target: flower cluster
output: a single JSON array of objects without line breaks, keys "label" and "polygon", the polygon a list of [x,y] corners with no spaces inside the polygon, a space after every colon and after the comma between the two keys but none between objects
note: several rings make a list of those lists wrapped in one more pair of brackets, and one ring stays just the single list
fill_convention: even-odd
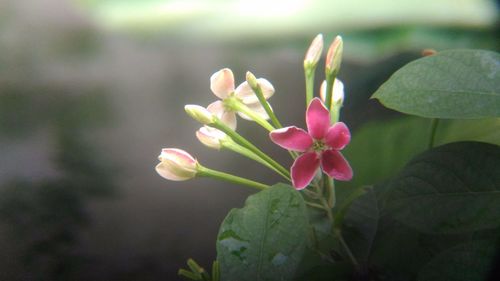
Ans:
[{"label": "flower cluster", "polygon": [[[325,70],[325,79],[320,88],[319,98],[314,96],[314,78],[316,67],[322,55],[323,47],[323,37],[319,34],[311,44],[304,59],[304,69],[306,84],[306,117],[307,131],[295,126],[282,127],[268,101],[275,91],[271,83],[263,78],[256,78],[252,73],[247,72],[245,81],[235,88],[234,73],[228,68],[221,69],[210,77],[210,90],[220,99],[205,107],[197,105],[186,105],[185,109],[188,114],[204,125],[196,132],[196,136],[202,144],[215,149],[227,149],[249,158],[271,169],[288,181],[298,190],[311,186],[319,187],[320,185],[333,187],[332,183],[333,179],[346,181],[351,179],[353,175],[352,169],[340,152],[350,141],[350,133],[348,127],[342,122],[338,122],[339,112],[344,100],[344,86],[336,77],[340,69],[343,43],[339,35],[334,39],[326,55]],[[159,157],[160,162],[156,167],[157,172],[166,179],[177,181],[185,180],[200,176],[211,177],[261,189],[268,188],[268,185],[204,167],[193,157],[185,151],[174,148],[164,148]],[[268,131],[271,141],[289,151],[295,162],[288,170],[237,132],[237,115],[244,119],[253,121]],[[315,177],[321,171],[323,178]]]}]

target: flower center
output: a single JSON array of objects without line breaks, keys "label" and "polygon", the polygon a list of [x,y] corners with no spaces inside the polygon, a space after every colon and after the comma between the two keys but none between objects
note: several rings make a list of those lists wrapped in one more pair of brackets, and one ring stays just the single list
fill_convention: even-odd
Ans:
[{"label": "flower center", "polygon": [[319,152],[327,149],[327,145],[321,140],[315,140],[312,147],[312,150],[316,152]]}]

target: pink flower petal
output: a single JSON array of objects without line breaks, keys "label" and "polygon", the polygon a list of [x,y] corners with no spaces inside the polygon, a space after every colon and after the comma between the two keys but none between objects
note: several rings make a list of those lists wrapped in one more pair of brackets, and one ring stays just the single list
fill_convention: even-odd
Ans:
[{"label": "pink flower petal", "polygon": [[321,166],[324,172],[333,178],[342,181],[348,181],[352,179],[353,173],[352,169],[346,159],[342,155],[341,153],[335,150],[331,149],[332,150],[326,150],[322,152],[321,159]]},{"label": "pink flower petal", "polygon": [[209,105],[208,104],[207,110],[218,118],[226,125],[232,129],[235,130],[237,125],[236,115],[231,111],[227,111],[224,107],[224,106],[223,102],[219,100],[214,102]]},{"label": "pink flower petal", "polygon": [[322,139],[326,134],[330,125],[330,114],[326,107],[323,104],[319,98],[314,98],[310,103],[307,109],[306,116],[306,121],[309,133],[314,139]]},{"label": "pink flower petal", "polygon": [[[248,83],[249,82],[243,82],[236,88],[235,92],[235,96],[241,99],[244,104],[251,104],[259,102],[258,98]],[[259,78],[257,81],[261,88],[263,95],[266,100],[271,97],[274,93],[274,88],[271,83],[267,80],[263,78]]]},{"label": "pink flower petal", "polygon": [[313,143],[313,139],[311,137],[307,132],[302,129],[293,126],[283,128],[274,130],[269,134],[272,141],[282,147],[286,149],[296,151],[303,152],[309,149]]},{"label": "pink flower petal", "polygon": [[315,152],[307,152],[298,157],[293,164],[291,168],[291,173],[292,183],[294,187],[298,190],[304,189],[311,182],[315,175],[320,165],[320,160],[318,154]]},{"label": "pink flower petal", "polygon": [[233,130],[236,130],[237,125],[237,121],[235,113],[232,111],[225,111],[222,116],[221,119],[222,122],[226,125]]},{"label": "pink flower petal", "polygon": [[212,103],[207,106],[207,110],[218,118],[220,119],[222,116],[225,110],[223,102],[219,100],[216,101]]},{"label": "pink flower petal", "polygon": [[175,148],[163,148],[161,153],[159,156],[159,160],[162,161],[167,160],[172,161],[188,169],[195,169],[196,167],[196,159],[190,155],[190,154],[183,150]]},{"label": "pink flower petal", "polygon": [[[247,104],[245,105],[253,111],[253,112],[257,114],[262,118],[268,121],[269,117],[263,106],[258,102],[255,102],[257,103]],[[247,115],[239,111],[238,110],[238,115],[244,119],[251,121],[253,121],[253,119]]]},{"label": "pink flower petal", "polygon": [[234,82],[234,76],[232,71],[228,68],[224,68],[213,74],[210,79],[210,88],[215,95],[220,98],[223,99],[227,98],[235,89]]},{"label": "pink flower petal", "polygon": [[351,136],[350,132],[347,126],[342,122],[338,122],[329,128],[329,129],[326,135],[325,140],[326,144],[332,148],[336,150],[341,150],[350,142]]},{"label": "pink flower petal", "polygon": [[174,181],[182,181],[190,179],[192,177],[179,175],[178,174],[171,171],[171,168],[163,163],[159,163],[155,168],[156,172],[161,176],[166,179]]}]

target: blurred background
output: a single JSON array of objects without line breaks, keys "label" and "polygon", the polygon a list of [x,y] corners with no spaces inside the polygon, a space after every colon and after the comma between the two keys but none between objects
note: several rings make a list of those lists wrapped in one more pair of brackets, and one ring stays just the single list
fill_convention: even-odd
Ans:
[{"label": "blurred background", "polygon": [[[253,190],[208,179],[174,182],[163,180],[154,170],[161,147],[177,147],[187,150],[206,166],[268,183],[280,181],[273,173],[250,161],[228,152],[211,150],[197,142],[194,133],[200,126],[183,112],[183,104],[207,105],[216,99],[209,89],[209,75],[224,67],[232,68],[238,85],[248,70],[273,82],[276,92],[270,101],[283,125],[304,125],[304,88],[302,62],[305,51],[316,34],[323,33],[327,46],[336,34],[344,37],[344,62],[339,76],[345,83],[346,99],[341,117],[354,131],[353,141],[346,153],[356,172],[354,181],[338,187],[340,192],[354,186],[376,182],[388,177],[414,154],[425,149],[429,120],[404,117],[383,108],[368,97],[399,67],[419,57],[422,49],[480,48],[499,51],[498,6],[495,1],[481,0],[310,0],[242,1],[220,0],[0,0],[0,280],[178,280],[176,272],[190,256],[208,268],[215,257],[215,240],[220,223],[231,208],[241,207]],[[499,119],[442,123],[438,136],[440,142],[463,139],[474,139],[500,143]],[[285,151],[271,144],[264,129],[240,118],[238,131],[288,166],[291,162]],[[317,72],[318,83],[322,77],[321,70]]]}]

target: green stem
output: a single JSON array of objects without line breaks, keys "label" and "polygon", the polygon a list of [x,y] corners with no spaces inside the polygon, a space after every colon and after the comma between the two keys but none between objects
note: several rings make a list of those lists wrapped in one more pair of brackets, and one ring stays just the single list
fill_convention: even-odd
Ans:
[{"label": "green stem", "polygon": [[360,187],[351,192],[351,193],[348,197],[343,200],[342,203],[338,208],[335,215],[334,219],[333,232],[340,231],[347,211],[354,200],[363,195],[367,192],[365,187]]},{"label": "green stem", "polygon": [[316,185],[313,185],[317,194],[319,195],[319,197],[318,199],[323,207],[324,211],[325,211],[330,222],[333,226],[333,222],[334,223],[332,210],[329,206],[327,201],[323,196],[322,197],[323,193],[319,184],[314,184]]},{"label": "green stem", "polygon": [[261,190],[271,187],[268,185],[264,184],[244,178],[233,175],[218,171],[207,168],[200,165],[199,166],[197,170],[197,176],[203,176],[217,179],[237,184],[244,185],[255,188]]},{"label": "green stem", "polygon": [[306,201],[305,200],[306,205],[316,208],[323,210],[324,208],[323,206],[319,204]]},{"label": "green stem", "polygon": [[269,131],[271,131],[275,129],[270,123],[252,110],[247,106],[241,102],[238,98],[234,97],[232,97],[224,100],[224,105],[231,109],[231,110],[236,111],[243,113],[248,116],[254,121],[264,128]]},{"label": "green stem", "polygon": [[[334,124],[339,121],[340,110],[343,105],[343,100],[339,100],[341,101],[335,101],[335,103],[331,105],[330,111],[331,123]],[[334,81],[332,88],[332,92],[335,85],[335,78]],[[333,97],[333,92],[332,94],[332,99]]]},{"label": "green stem", "polygon": [[216,260],[215,260],[212,265],[212,281],[220,281],[220,271],[219,262]]},{"label": "green stem", "polygon": [[428,145],[428,149],[430,149],[434,146],[435,138],[436,133],[439,122],[439,119],[437,118],[433,118],[431,122],[431,125],[429,138]]},{"label": "green stem", "polygon": [[327,187],[326,185],[327,191],[327,195],[326,197],[328,201],[327,201],[330,208],[334,208],[336,204],[336,196],[335,191],[334,180],[329,178],[327,178]]},{"label": "green stem", "polygon": [[332,94],[333,86],[335,79],[335,75],[327,75],[326,78],[326,87],[325,104],[326,108],[330,110],[331,109],[332,99]]},{"label": "green stem", "polygon": [[310,198],[314,199],[318,199],[319,197],[319,195],[314,192],[307,189],[303,189],[302,192]]},{"label": "green stem", "polygon": [[198,274],[193,273],[190,271],[183,269],[179,269],[178,274],[180,276],[182,276],[189,279],[194,280],[200,280],[201,276]]},{"label": "green stem", "polygon": [[244,137],[237,133],[222,122],[220,120],[216,120],[214,123],[207,125],[213,127],[222,131],[230,137],[237,143],[248,149],[275,168],[285,175],[288,180],[290,180],[290,175],[289,171],[282,166],[273,159],[259,149],[247,140]]},{"label": "green stem", "polygon": [[304,72],[305,72],[305,76],[306,96],[306,107],[307,107],[314,96],[314,82],[315,72],[315,68],[306,68]]},{"label": "green stem", "polygon": [[227,140],[221,141],[221,146],[237,153],[255,161],[271,169],[288,180],[287,175],[284,174],[279,170],[264,160],[248,149],[236,143],[231,139],[227,138],[230,140]]},{"label": "green stem", "polygon": [[353,254],[349,247],[345,241],[340,231],[337,231],[335,234],[339,240],[341,244],[344,248],[349,258],[355,267],[359,268],[359,264]]},{"label": "green stem", "polygon": [[[325,193],[321,195],[327,198],[327,202],[329,201],[328,199],[330,196],[331,190],[330,179],[328,175],[326,173],[322,173],[322,177],[323,191]],[[328,204],[329,206],[331,205],[329,204]]]},{"label": "green stem", "polygon": [[259,101],[264,108],[269,117],[270,117],[271,121],[276,128],[281,128],[282,126],[264,96],[261,88],[258,82],[255,88],[252,87],[253,90],[259,100]]}]

